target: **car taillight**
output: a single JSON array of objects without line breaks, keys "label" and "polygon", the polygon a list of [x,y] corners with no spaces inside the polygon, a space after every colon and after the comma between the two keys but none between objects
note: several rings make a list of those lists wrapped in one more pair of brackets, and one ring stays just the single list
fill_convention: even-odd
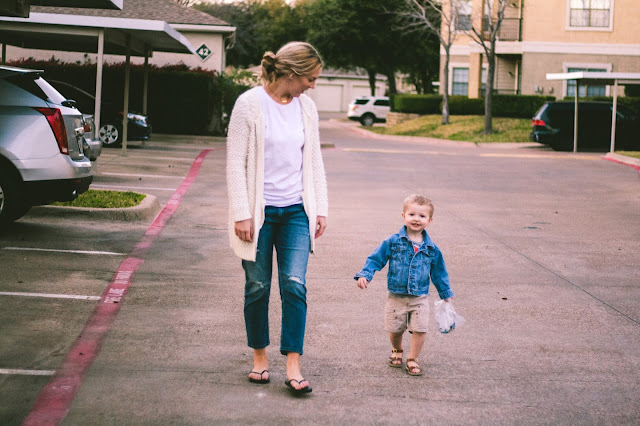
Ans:
[{"label": "car taillight", "polygon": [[69,154],[68,146],[66,129],[64,123],[62,115],[59,109],[51,108],[34,108],[34,109],[41,113],[46,117],[49,124],[53,132],[55,137],[61,153],[67,155]]},{"label": "car taillight", "polygon": [[547,124],[543,121],[545,120],[537,119],[532,119],[532,126],[544,126]]}]

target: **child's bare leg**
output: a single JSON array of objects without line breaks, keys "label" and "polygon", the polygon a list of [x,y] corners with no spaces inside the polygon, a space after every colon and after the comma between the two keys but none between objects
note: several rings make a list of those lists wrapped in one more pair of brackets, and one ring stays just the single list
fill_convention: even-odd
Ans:
[{"label": "child's bare leg", "polygon": [[402,366],[402,353],[403,349],[402,345],[403,337],[403,333],[390,333],[390,340],[392,348],[396,351],[392,353],[390,363],[393,366]]},{"label": "child's bare leg", "polygon": [[[420,354],[426,339],[426,332],[417,332],[413,331],[410,343],[410,349],[408,359],[414,360],[417,359]],[[421,371],[421,370],[417,362],[413,361],[407,361],[407,367],[416,373]]]}]

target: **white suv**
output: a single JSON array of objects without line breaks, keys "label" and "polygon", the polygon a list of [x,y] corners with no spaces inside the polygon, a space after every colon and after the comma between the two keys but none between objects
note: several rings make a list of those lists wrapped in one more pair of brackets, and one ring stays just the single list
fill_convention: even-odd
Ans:
[{"label": "white suv", "polygon": [[93,177],[91,162],[83,153],[85,124],[82,113],[74,107],[74,102],[67,100],[39,75],[42,71],[4,66],[0,67],[0,229],[25,214],[33,205],[72,200],[88,189]]},{"label": "white suv", "polygon": [[388,97],[384,96],[365,96],[354,99],[349,105],[347,114],[349,119],[359,121],[364,126],[371,126],[376,122],[385,122],[387,115],[390,110],[390,102]]}]

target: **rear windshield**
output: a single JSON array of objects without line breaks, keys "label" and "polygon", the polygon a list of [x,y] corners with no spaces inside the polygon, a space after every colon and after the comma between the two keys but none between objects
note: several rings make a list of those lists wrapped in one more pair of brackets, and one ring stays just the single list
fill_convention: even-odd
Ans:
[{"label": "rear windshield", "polygon": [[56,104],[61,104],[65,99],[61,94],[42,78],[34,74],[27,74],[14,77],[8,80],[13,84],[19,87],[44,101]]},{"label": "rear windshield", "polygon": [[368,103],[369,101],[369,99],[356,99],[355,102],[356,105],[363,105]]}]

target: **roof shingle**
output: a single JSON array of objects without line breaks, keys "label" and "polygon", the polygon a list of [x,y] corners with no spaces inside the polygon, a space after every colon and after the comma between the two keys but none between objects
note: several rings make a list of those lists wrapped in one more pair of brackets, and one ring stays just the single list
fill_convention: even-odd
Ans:
[{"label": "roof shingle", "polygon": [[172,0],[125,0],[123,3],[123,10],[92,9],[36,6],[31,6],[31,12],[38,13],[77,15],[122,18],[156,20],[163,21],[173,24],[186,24],[230,26],[227,22],[201,11],[181,5]]}]

